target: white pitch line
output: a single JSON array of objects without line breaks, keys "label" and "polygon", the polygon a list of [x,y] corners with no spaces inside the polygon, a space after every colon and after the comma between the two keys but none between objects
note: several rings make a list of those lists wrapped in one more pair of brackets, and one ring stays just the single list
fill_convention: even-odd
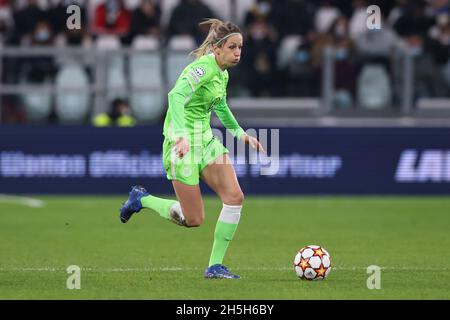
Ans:
[{"label": "white pitch line", "polygon": [[[86,268],[80,267],[81,271],[92,272],[103,272],[107,273],[114,272],[180,272],[204,270],[201,268],[164,267],[146,268]],[[0,268],[0,272],[66,272],[66,269],[53,267],[27,267],[23,268]],[[402,267],[380,267],[381,270],[396,271],[450,271],[450,268],[424,268]],[[244,271],[290,271],[294,269],[291,267],[273,267],[275,268],[263,267],[258,268],[252,267],[236,267],[235,270]],[[332,270],[337,271],[363,271],[367,270],[367,267],[332,267]]]},{"label": "white pitch line", "polygon": [[41,200],[33,198],[28,197],[16,196],[12,195],[0,194],[0,202],[18,203],[32,208],[40,208],[44,207],[45,203]]}]

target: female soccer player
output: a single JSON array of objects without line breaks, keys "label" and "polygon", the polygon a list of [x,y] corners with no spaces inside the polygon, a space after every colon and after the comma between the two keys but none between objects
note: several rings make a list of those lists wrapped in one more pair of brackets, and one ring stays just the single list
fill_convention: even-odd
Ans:
[{"label": "female soccer player", "polygon": [[224,204],[215,229],[213,246],[208,266],[205,271],[204,278],[228,278],[233,279],[241,277],[230,272],[222,263],[229,243],[233,238],[239,222],[244,198],[227,150],[217,138],[212,135],[210,124],[211,109],[213,110],[227,129],[236,137],[257,150],[265,151],[257,139],[246,134],[237,122],[226,103],[226,89],[228,78],[227,69],[236,65],[240,61],[243,39],[240,29],[231,22],[225,22],[215,19],[210,19],[200,24],[210,25],[209,33],[200,47],[192,52],[197,59],[183,70],[174,87],[168,94],[169,105],[164,124],[163,163],[168,178],[172,182],[178,201],[159,198],[151,195],[141,186],[132,187],[129,197],[120,210],[120,219],[124,223],[143,208],[148,208],[158,212],[160,216],[182,226],[189,227],[198,227],[203,223],[205,214],[199,183],[200,177],[219,196]]}]

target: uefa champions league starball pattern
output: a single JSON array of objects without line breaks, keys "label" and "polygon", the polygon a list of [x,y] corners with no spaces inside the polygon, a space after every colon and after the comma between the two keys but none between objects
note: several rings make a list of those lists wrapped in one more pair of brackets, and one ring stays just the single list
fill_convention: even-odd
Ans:
[{"label": "uefa champions league starball pattern", "polygon": [[308,245],[299,250],[294,259],[294,268],[296,273],[298,277],[304,280],[322,280],[326,278],[329,274],[331,270],[331,258],[327,250],[322,247],[315,245]]}]

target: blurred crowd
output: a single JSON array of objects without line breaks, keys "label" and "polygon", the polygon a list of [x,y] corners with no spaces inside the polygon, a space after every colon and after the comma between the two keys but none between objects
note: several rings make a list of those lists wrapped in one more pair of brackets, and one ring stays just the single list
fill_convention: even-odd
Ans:
[{"label": "blurred crowd", "polygon": [[[386,90],[394,103],[400,99],[394,85],[401,82],[402,73],[396,73],[402,62],[396,59],[396,49],[403,49],[413,56],[415,71],[414,83],[415,97],[450,97],[450,21],[449,0],[294,0],[255,0],[243,15],[243,21],[237,21],[244,33],[244,45],[242,62],[230,76],[230,96],[278,97],[282,96],[297,97],[320,96],[322,88],[323,50],[327,47],[334,48],[336,105],[351,106],[358,100],[358,95],[365,96],[361,83],[375,81],[380,90]],[[89,47],[99,35],[116,35],[124,46],[130,45],[137,35],[154,35],[164,46],[173,35],[187,34],[192,36],[198,45],[207,33],[197,23],[208,17],[224,18],[220,12],[215,12],[207,3],[200,0],[179,0],[170,14],[168,23],[162,23],[161,3],[157,0],[102,0],[91,11],[87,0],[0,0],[0,40],[4,45],[17,46],[78,46]],[[22,71],[30,82],[38,82],[55,73],[52,61],[43,59]],[[70,4],[77,4],[81,9],[81,30],[68,30],[66,26],[67,15],[66,10]],[[381,10],[381,29],[368,29],[366,22],[369,15],[366,10],[369,5],[377,5]],[[17,83],[18,70],[3,68],[3,83]],[[367,64],[378,68],[364,68]]]}]

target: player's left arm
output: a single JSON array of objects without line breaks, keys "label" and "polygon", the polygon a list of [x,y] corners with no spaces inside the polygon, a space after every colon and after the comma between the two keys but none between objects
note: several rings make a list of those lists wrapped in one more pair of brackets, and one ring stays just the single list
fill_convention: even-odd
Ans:
[{"label": "player's left arm", "polygon": [[225,96],[214,108],[216,114],[226,129],[230,131],[233,136],[247,143],[256,150],[261,151],[264,153],[266,152],[260,143],[256,138],[246,134],[235,118],[226,102]]}]

